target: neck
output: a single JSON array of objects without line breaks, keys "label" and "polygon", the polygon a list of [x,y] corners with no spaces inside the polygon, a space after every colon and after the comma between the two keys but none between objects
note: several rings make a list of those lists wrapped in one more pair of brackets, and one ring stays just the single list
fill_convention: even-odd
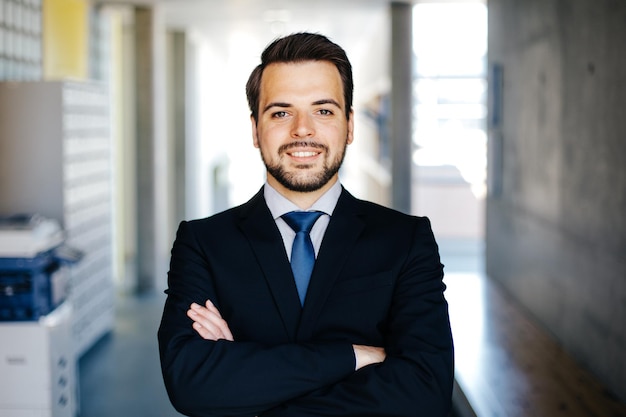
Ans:
[{"label": "neck", "polygon": [[325,193],[337,182],[338,178],[336,175],[321,188],[317,190],[308,192],[300,192],[291,190],[285,187],[269,174],[267,178],[268,183],[282,195],[301,209],[306,210],[308,209]]}]

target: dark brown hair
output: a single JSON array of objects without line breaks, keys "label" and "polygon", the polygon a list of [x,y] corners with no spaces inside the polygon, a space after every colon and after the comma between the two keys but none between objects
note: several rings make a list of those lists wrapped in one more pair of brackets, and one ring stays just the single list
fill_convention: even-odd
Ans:
[{"label": "dark brown hair", "polygon": [[275,40],[265,48],[261,56],[261,63],[252,72],[246,85],[246,94],[252,117],[258,122],[260,88],[263,71],[271,63],[285,63],[309,61],[329,61],[337,67],[342,81],[345,104],[345,110],[346,118],[350,119],[353,97],[353,82],[351,65],[344,50],[323,35],[311,33],[297,33]]}]

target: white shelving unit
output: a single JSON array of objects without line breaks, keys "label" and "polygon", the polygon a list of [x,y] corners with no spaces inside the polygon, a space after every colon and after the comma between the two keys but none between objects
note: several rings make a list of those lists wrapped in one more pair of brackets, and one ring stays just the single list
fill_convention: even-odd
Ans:
[{"label": "white shelving unit", "polygon": [[109,99],[105,87],[98,82],[70,81],[39,81],[35,82],[0,82],[0,214],[37,213],[58,220],[66,232],[66,244],[86,252],[84,258],[71,269],[71,290],[69,300],[74,312],[72,335],[78,358],[114,325],[114,287],[112,275],[112,151],[109,116]]}]

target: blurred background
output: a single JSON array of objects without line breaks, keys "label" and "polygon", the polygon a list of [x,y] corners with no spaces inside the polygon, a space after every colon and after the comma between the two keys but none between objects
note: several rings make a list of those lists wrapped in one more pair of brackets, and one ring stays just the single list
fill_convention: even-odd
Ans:
[{"label": "blurred background", "polygon": [[[67,277],[67,294],[40,317],[5,317],[0,323],[0,416],[176,416],[161,381],[156,340],[166,284],[170,248],[180,220],[204,217],[248,200],[264,183],[264,168],[252,141],[244,85],[265,46],[278,36],[301,31],[322,32],[345,49],[354,67],[356,135],[340,174],[342,183],[358,197],[431,219],[444,264],[457,350],[456,414],[461,415],[551,416],[566,409],[578,415],[623,415],[626,398],[626,151],[626,56],[626,3],[613,0],[434,0],[428,1],[344,0],[306,2],[299,0],[0,0],[0,216],[35,213],[60,225],[66,244],[83,255],[71,262],[56,253]],[[559,371],[533,375],[549,348],[528,349],[527,339],[488,333],[494,316],[510,323],[510,307],[559,350],[546,360]],[[15,301],[8,271],[16,236],[0,224],[1,308]],[[70,363],[62,371],[49,368],[60,351]],[[552,392],[554,404],[539,409],[540,396]],[[501,308],[491,297],[491,285],[506,298]],[[497,391],[497,385],[517,394],[514,399]],[[60,371],[66,383],[55,389]],[[525,359],[497,362],[520,354]]]}]

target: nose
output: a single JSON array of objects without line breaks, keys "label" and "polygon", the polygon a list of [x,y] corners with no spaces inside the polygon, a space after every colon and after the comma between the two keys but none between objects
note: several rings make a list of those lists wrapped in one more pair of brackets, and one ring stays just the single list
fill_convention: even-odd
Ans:
[{"label": "nose", "polygon": [[310,115],[298,113],[294,118],[292,129],[292,137],[297,138],[304,138],[313,136],[314,132],[314,127]]}]

